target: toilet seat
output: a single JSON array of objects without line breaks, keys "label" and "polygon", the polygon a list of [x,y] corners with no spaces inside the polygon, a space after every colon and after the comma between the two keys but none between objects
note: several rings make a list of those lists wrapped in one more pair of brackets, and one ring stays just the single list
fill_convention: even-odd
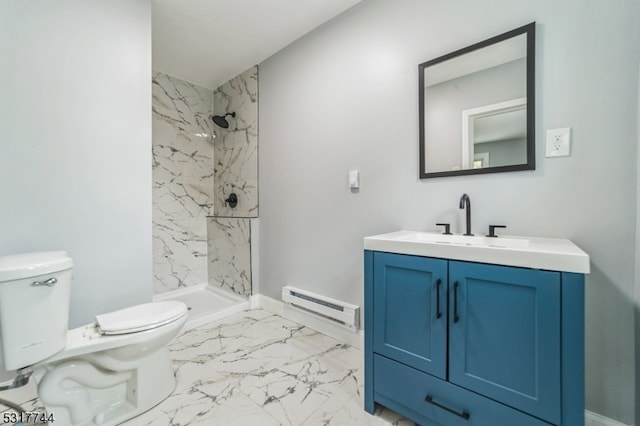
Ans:
[{"label": "toilet seat", "polygon": [[188,310],[187,306],[183,303],[178,301],[163,301],[143,304],[108,313],[96,316],[96,320],[99,332],[104,335],[119,335],[139,332],[148,330],[163,326],[176,320],[187,314]]},{"label": "toilet seat", "polygon": [[[124,321],[125,316],[118,316],[118,311],[96,316],[103,318],[107,318],[105,327],[109,330],[121,330],[112,334],[103,334],[97,321],[77,327],[68,331],[66,344],[63,350],[41,362],[44,365],[55,363],[64,360],[92,355],[104,351],[111,351],[137,344],[142,344],[146,345],[154,341],[160,336],[168,334],[174,336],[187,320],[188,314],[188,309],[184,302],[174,301],[148,303],[152,306],[151,310],[157,311],[155,317],[158,322],[154,322],[154,315],[143,317],[139,316],[135,319],[138,323]],[[126,314],[132,312],[136,315],[144,315],[139,312],[150,307],[140,309],[144,304],[121,310]],[[115,327],[109,321],[110,316],[116,323],[121,322],[121,327]]]}]

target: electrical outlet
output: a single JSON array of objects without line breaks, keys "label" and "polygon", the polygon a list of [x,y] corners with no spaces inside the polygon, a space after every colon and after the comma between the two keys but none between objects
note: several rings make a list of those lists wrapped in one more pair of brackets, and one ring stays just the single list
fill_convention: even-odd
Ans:
[{"label": "electrical outlet", "polygon": [[570,133],[570,127],[564,127],[566,128],[551,129],[547,130],[546,139],[546,157],[555,157],[570,156]]}]

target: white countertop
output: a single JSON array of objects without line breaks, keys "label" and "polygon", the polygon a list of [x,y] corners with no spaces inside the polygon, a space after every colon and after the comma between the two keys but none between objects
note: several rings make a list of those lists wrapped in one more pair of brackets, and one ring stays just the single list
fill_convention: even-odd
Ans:
[{"label": "white countertop", "polygon": [[368,237],[364,238],[364,249],[369,250],[476,262],[521,267],[588,274],[590,270],[589,255],[569,240],[563,239],[501,235],[496,238],[491,238],[480,236],[446,235],[430,232],[409,231],[403,230],[395,232]]}]

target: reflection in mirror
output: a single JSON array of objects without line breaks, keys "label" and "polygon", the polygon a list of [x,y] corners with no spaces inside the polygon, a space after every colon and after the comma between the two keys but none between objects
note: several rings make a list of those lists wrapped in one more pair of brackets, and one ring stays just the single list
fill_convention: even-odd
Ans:
[{"label": "reflection in mirror", "polygon": [[[526,98],[512,100],[462,111],[462,154],[461,161],[463,169],[503,166],[526,163]],[[477,162],[479,157],[484,158],[482,162]]]},{"label": "reflection in mirror", "polygon": [[534,23],[419,65],[420,89],[420,178],[531,169],[535,168],[534,122]]}]

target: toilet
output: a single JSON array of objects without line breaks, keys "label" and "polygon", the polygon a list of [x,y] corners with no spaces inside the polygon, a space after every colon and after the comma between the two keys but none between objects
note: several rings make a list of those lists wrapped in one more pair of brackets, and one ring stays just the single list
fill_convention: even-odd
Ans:
[{"label": "toilet", "polygon": [[2,350],[4,367],[7,371],[32,372],[37,384],[39,398],[56,425],[63,426],[116,425],[150,409],[168,397],[176,387],[167,345],[186,323],[188,308],[183,302],[167,301],[143,304],[96,316],[92,323],[68,330],[72,259],[63,251],[52,251],[0,257],[0,346]]}]

